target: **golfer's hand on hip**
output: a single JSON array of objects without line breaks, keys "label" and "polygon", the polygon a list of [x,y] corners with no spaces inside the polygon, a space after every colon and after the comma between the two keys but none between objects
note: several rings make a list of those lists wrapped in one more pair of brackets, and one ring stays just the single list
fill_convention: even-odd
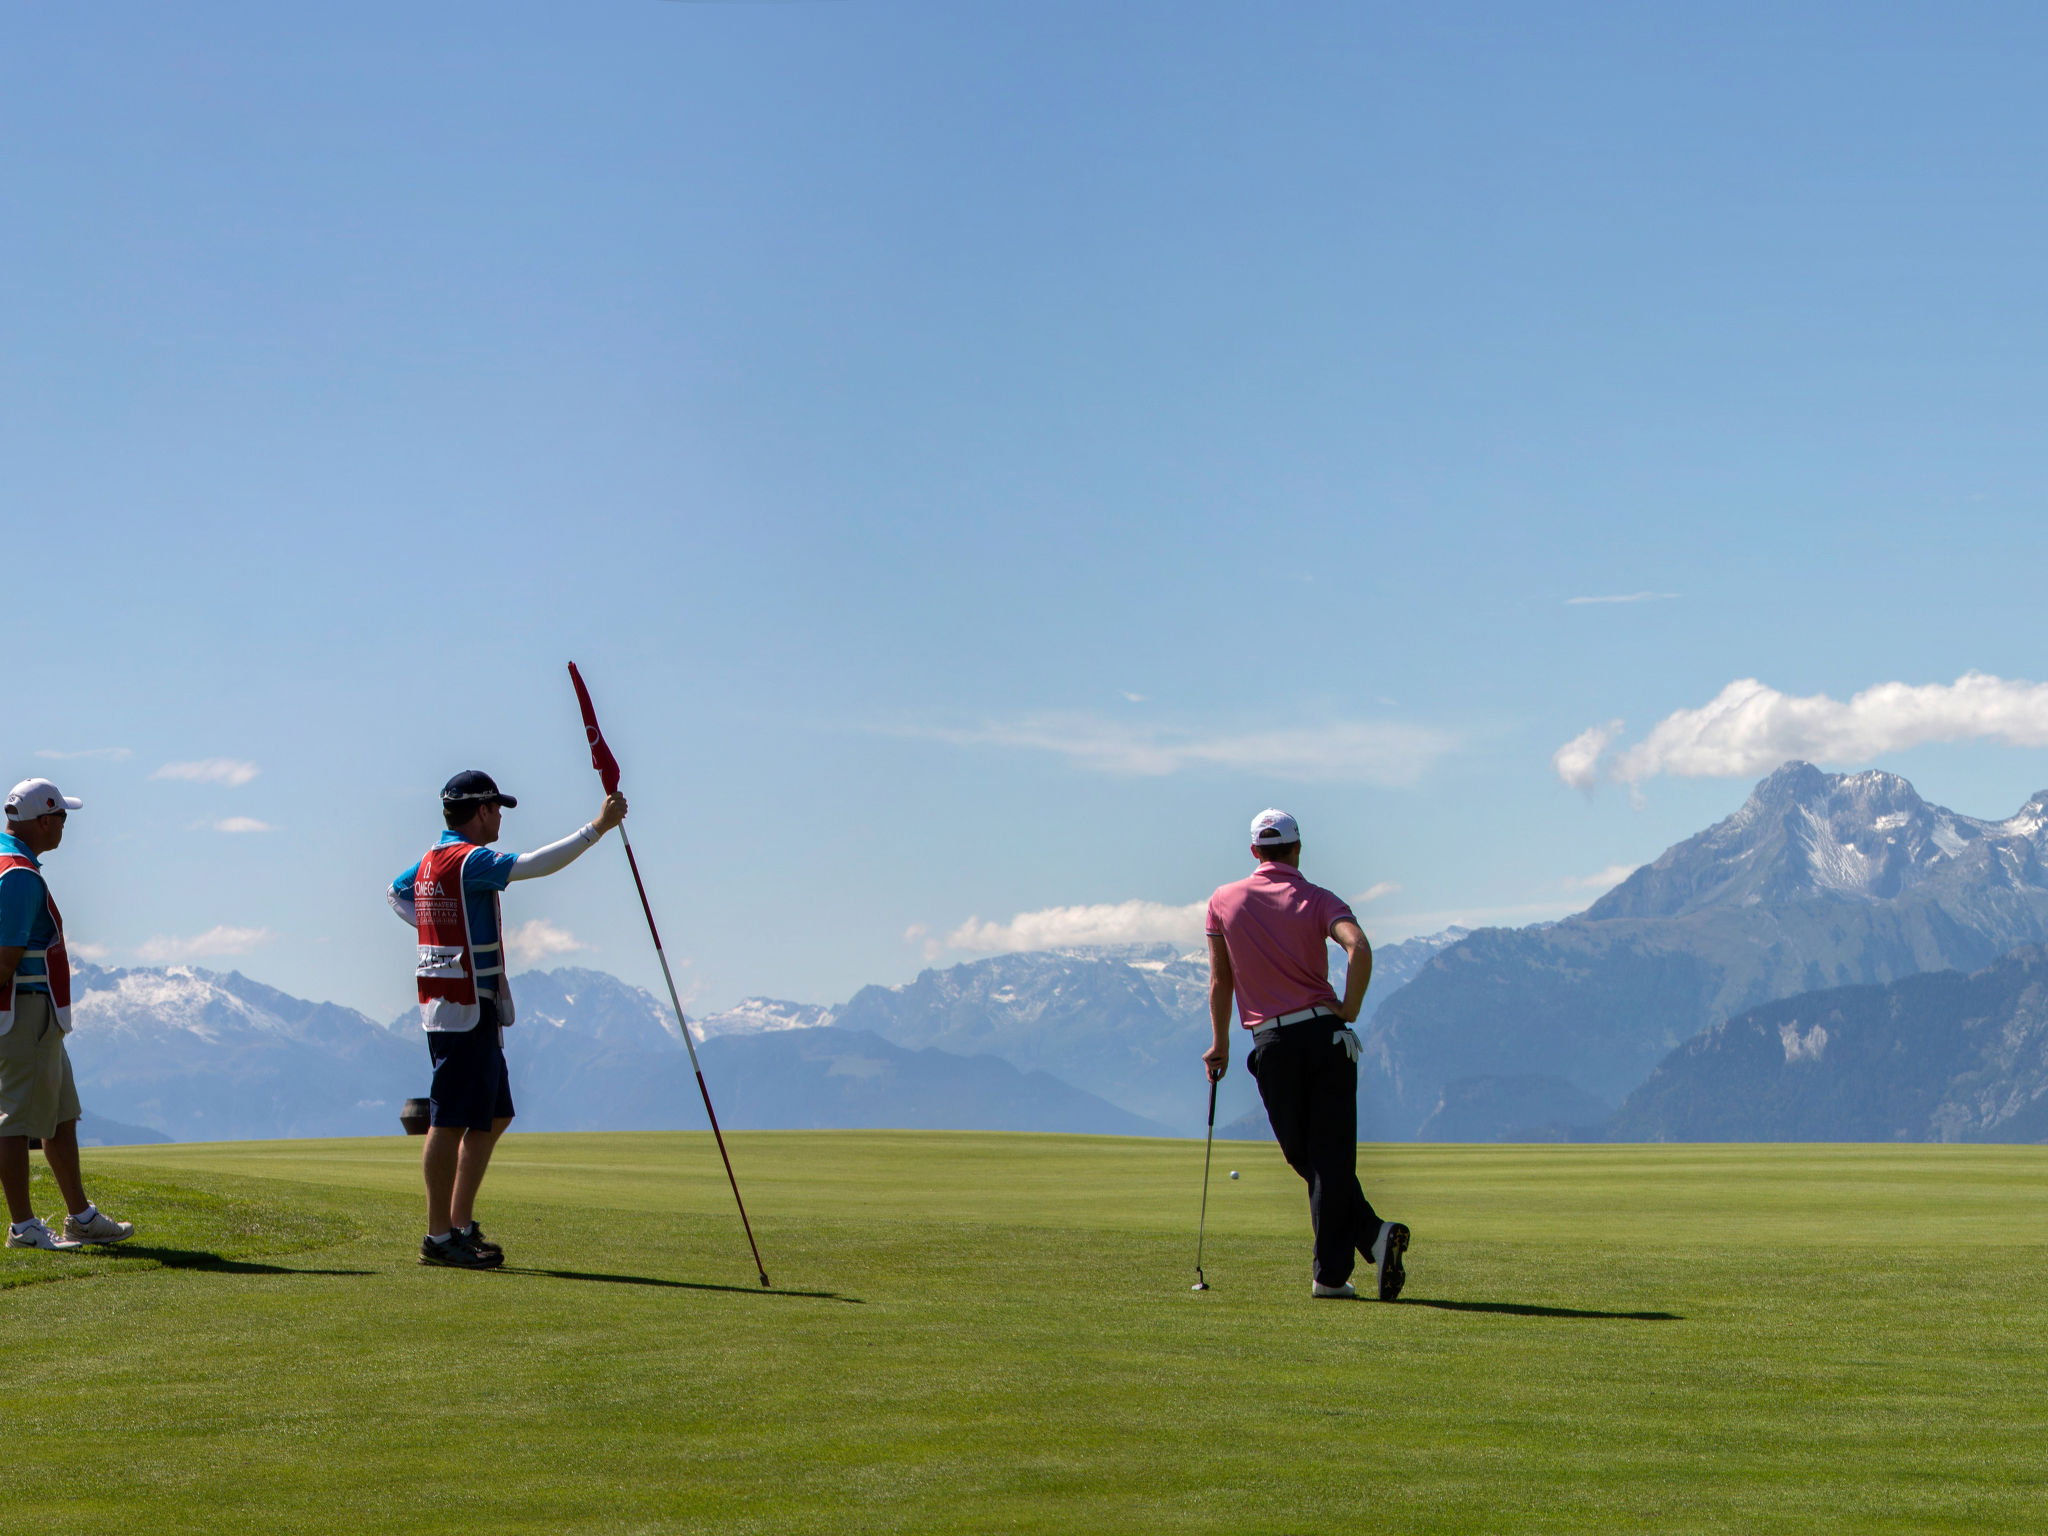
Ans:
[{"label": "golfer's hand on hip", "polygon": [[1227,1074],[1230,1053],[1227,1045],[1213,1045],[1201,1055],[1211,1082],[1218,1082]]},{"label": "golfer's hand on hip", "polygon": [[627,815],[628,805],[626,798],[622,793],[612,792],[606,799],[598,817],[593,824],[600,835],[621,824]]}]

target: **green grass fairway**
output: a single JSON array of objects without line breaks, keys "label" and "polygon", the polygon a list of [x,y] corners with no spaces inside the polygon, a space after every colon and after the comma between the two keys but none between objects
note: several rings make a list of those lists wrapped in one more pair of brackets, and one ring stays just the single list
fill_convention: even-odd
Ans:
[{"label": "green grass fairway", "polygon": [[777,1290],[758,1290],[713,1148],[693,1135],[516,1136],[504,1143],[481,1212],[515,1267],[481,1275],[418,1268],[417,1141],[116,1148],[86,1155],[101,1202],[144,1227],[133,1251],[94,1256],[0,1253],[0,1309],[12,1365],[5,1418],[20,1469],[5,1528],[31,1531],[719,1532],[2040,1531],[2048,1526],[2048,1149],[1926,1147],[1390,1147],[1361,1152],[1368,1193],[1416,1231],[1405,1303],[1311,1303],[1303,1190],[1270,1145],[1220,1144],[1210,1206],[1209,1294],[1190,1293],[1201,1143],[965,1134],[765,1133],[734,1136],[733,1153]]}]

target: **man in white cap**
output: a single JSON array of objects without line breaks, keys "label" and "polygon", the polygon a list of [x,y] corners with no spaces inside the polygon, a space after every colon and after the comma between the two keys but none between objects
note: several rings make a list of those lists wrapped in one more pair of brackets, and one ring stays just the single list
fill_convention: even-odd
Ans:
[{"label": "man in white cap", "polygon": [[[1395,1301],[1404,1283],[1408,1227],[1381,1219],[1366,1199],[1356,1175],[1358,1037],[1349,1026],[1358,1018],[1371,974],[1371,946],[1344,899],[1307,881],[1300,873],[1301,838],[1293,815],[1268,808],[1250,824],[1255,873],[1216,890],[1207,911],[1213,1044],[1202,1056],[1213,1082],[1229,1068],[1231,1006],[1253,1038],[1248,1061],[1284,1157],[1308,1184],[1314,1244],[1313,1297],[1353,1299],[1354,1252],[1364,1253],[1375,1267],[1378,1299]],[[1348,954],[1345,996],[1340,1002],[1328,981],[1328,948],[1333,941]]]},{"label": "man in white cap", "polygon": [[[70,1031],[70,977],[61,917],[42,875],[39,856],[59,847],[69,811],[81,808],[81,800],[64,796],[52,782],[38,778],[19,783],[5,798],[5,832],[0,834],[0,1179],[11,1218],[7,1248],[69,1249],[123,1241],[133,1235],[133,1225],[107,1217],[88,1200],[81,1178],[75,1126],[81,1111],[63,1035]],[[29,1139],[38,1138],[67,1209],[60,1236],[32,1211]]]}]

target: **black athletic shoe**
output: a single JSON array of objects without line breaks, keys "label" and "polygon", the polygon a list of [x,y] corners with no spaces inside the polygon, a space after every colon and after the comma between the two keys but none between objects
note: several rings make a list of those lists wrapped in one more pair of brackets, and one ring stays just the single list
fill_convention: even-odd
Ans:
[{"label": "black athletic shoe", "polygon": [[434,1266],[472,1268],[496,1268],[504,1262],[502,1252],[486,1254],[471,1244],[459,1230],[438,1241],[430,1235],[422,1239],[419,1252],[419,1264]]},{"label": "black athletic shoe", "polygon": [[1395,1222],[1386,1222],[1373,1246],[1373,1257],[1377,1274],[1378,1300],[1391,1303],[1397,1299],[1405,1282],[1404,1255],[1410,1241],[1410,1231],[1405,1225]]},{"label": "black athletic shoe", "polygon": [[487,1256],[502,1260],[504,1251],[502,1247],[486,1237],[477,1222],[473,1221],[467,1228],[457,1229],[459,1235],[476,1251]]}]

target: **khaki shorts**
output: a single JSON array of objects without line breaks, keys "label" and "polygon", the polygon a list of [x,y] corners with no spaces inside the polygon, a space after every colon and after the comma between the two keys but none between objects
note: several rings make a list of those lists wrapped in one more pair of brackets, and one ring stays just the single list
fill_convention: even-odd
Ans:
[{"label": "khaki shorts", "polygon": [[65,1044],[49,995],[38,992],[17,992],[12,1026],[0,1039],[0,1136],[50,1137],[59,1125],[78,1119],[81,1109]]}]

